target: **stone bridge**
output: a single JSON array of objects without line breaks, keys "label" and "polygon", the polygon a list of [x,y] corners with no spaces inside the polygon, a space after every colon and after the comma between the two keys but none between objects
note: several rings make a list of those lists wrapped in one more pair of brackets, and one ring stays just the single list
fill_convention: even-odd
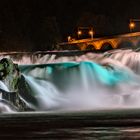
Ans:
[{"label": "stone bridge", "polygon": [[135,48],[140,47],[140,32],[136,32],[134,33],[125,34],[114,36],[100,38],[88,39],[76,40],[68,42],[58,44],[60,48],[60,49],[69,50],[105,50],[103,51],[117,48]]}]

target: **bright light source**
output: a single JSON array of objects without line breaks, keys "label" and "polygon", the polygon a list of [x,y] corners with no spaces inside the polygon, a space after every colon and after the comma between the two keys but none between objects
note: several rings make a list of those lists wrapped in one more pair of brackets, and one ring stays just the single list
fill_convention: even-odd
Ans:
[{"label": "bright light source", "polygon": [[68,36],[68,42],[72,41],[71,40],[71,36]]},{"label": "bright light source", "polygon": [[91,37],[92,40],[93,38],[93,34],[94,34],[93,30],[89,30],[89,34]]},{"label": "bright light source", "polygon": [[89,32],[89,35],[93,35],[93,31],[91,29]]},{"label": "bright light source", "polygon": [[129,27],[131,28],[129,29],[134,29],[135,27],[135,23],[134,22],[130,22]]},{"label": "bright light source", "polygon": [[80,29],[78,32],[78,35],[81,35],[82,33],[82,31]]}]

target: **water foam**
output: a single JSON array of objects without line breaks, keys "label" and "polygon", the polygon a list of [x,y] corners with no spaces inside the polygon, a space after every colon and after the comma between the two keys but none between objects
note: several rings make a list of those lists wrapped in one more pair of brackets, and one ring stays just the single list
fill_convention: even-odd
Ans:
[{"label": "water foam", "polygon": [[[115,51],[104,53],[105,54],[88,53],[78,56],[66,56],[56,57],[56,55],[47,54],[34,56],[30,57],[28,56],[24,56],[20,59],[12,59],[19,64],[32,64],[30,65],[24,65],[24,69],[22,69],[22,72],[25,76],[26,81],[32,89],[31,95],[34,96],[39,103],[39,106],[35,108],[38,110],[81,110],[109,108],[140,107],[140,75],[140,53],[129,50],[115,50]],[[30,101],[26,101],[26,102],[30,104]],[[38,65],[31,65],[36,64]]]}]

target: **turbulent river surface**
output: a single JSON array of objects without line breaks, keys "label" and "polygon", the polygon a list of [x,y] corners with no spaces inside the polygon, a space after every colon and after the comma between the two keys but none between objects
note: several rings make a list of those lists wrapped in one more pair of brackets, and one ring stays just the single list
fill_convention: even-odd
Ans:
[{"label": "turbulent river surface", "polygon": [[[26,104],[36,110],[36,112],[16,112],[10,108],[8,104],[1,103],[0,106],[4,111],[0,116],[0,137],[4,139],[8,138],[15,139],[80,139],[90,140],[93,139],[97,140],[120,139],[140,139],[140,64],[140,52],[129,49],[124,50],[113,50],[105,53],[83,52],[79,52],[75,51],[71,52],[66,51],[64,52],[49,52],[43,53],[39,52],[33,53],[1,53],[1,58],[10,58],[13,62],[18,64],[21,72],[30,88],[30,96],[37,100],[38,104],[34,104],[30,98],[22,97]],[[10,90],[2,83],[0,83],[4,90]]]},{"label": "turbulent river surface", "polygon": [[32,140],[36,139],[39,140],[62,140],[60,139],[67,140],[103,140],[113,140],[111,139],[118,140],[132,140],[130,139],[139,140],[140,138],[140,110],[133,109],[133,110],[129,109],[125,110],[118,109],[120,110],[103,110],[99,111],[92,110],[94,111],[74,112],[50,112],[41,112],[31,113],[2,114],[0,117],[0,139],[8,139],[21,140],[25,139]]}]

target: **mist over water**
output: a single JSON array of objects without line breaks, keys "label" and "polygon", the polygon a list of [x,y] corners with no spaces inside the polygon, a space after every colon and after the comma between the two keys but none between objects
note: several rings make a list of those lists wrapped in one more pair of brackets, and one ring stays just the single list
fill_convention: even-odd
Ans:
[{"label": "mist over water", "polygon": [[[31,95],[34,96],[39,103],[39,106],[35,106],[36,110],[41,111],[45,111],[49,110],[56,111],[60,110],[64,111],[73,110],[90,110],[101,109],[124,108],[139,108],[140,106],[140,61],[139,63],[140,54],[139,52],[135,52],[131,50],[117,50],[101,54],[91,53],[87,53],[83,55],[77,56],[70,56],[58,57],[55,55],[45,54],[41,56],[28,57],[24,56],[18,60],[18,59],[12,61],[19,63],[20,65],[20,69],[24,76],[31,89]],[[31,101],[27,101],[28,103],[32,105]],[[30,63],[32,65],[26,65]]]},{"label": "mist over water", "polygon": [[[111,58],[104,57],[103,54],[96,54],[89,53],[72,59],[78,59],[73,62],[71,58],[67,57],[59,58],[60,61],[53,60],[56,64],[49,67],[53,72],[47,76],[48,70],[47,72],[45,66],[42,68],[37,67],[31,70],[25,72],[26,75],[31,76],[37,78],[43,78],[47,79],[46,82],[50,81],[55,92],[57,90],[57,97],[54,92],[53,100],[50,96],[46,94],[47,99],[52,100],[44,102],[50,104],[47,106],[54,108],[68,110],[94,109],[111,108],[134,107],[139,107],[139,101],[140,91],[139,84],[140,78],[133,70],[129,68],[129,65],[125,65],[120,61],[114,60]],[[45,85],[40,84],[39,92],[44,92],[40,89],[43,89]],[[72,66],[65,66],[66,63]],[[33,83],[36,81],[34,80],[29,83]],[[54,67],[57,65],[57,68]],[[122,52],[117,52],[120,53]],[[51,93],[52,94],[53,90]]]}]

